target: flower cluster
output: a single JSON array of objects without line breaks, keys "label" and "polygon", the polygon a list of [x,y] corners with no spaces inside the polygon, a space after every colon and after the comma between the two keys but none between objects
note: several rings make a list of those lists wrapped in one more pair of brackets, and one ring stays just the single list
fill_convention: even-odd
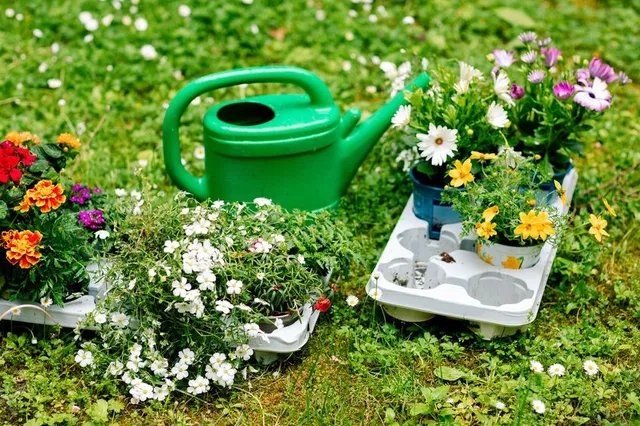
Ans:
[{"label": "flower cluster", "polygon": [[517,37],[520,43],[515,50],[496,49],[487,57],[495,63],[492,73],[496,82],[501,79],[506,83],[504,96],[510,98],[508,116],[513,125],[509,129],[506,136],[515,148],[525,153],[541,155],[544,169],[549,175],[552,169],[561,170],[565,169],[569,160],[569,154],[581,152],[580,138],[582,133],[590,128],[592,119],[612,105],[612,96],[609,85],[615,82],[628,85],[631,81],[624,72],[616,72],[612,67],[596,57],[584,61],[575,56],[567,60],[560,49],[551,46],[551,38],[540,39],[534,32],[526,32]]},{"label": "flower cluster", "polygon": [[17,266],[3,268],[4,280],[3,291],[9,298],[34,302],[40,300],[45,308],[53,303],[61,304],[69,294],[82,293],[88,284],[89,278],[85,269],[93,246],[86,243],[93,234],[83,231],[80,223],[92,230],[104,228],[106,223],[102,213],[90,212],[79,215],[82,220],[78,221],[78,205],[95,204],[91,198],[102,191],[98,188],[90,189],[81,185],[73,185],[70,201],[64,191],[71,186],[61,172],[76,155],[80,142],[69,134],[61,134],[55,142],[47,142],[28,132],[11,131],[0,145],[0,220],[0,224],[4,230],[2,244],[8,264]]},{"label": "flower cluster", "polygon": [[432,87],[425,92],[417,90],[412,94],[407,94],[410,105],[400,107],[392,119],[393,127],[404,130],[409,147],[400,153],[397,160],[402,162],[405,170],[417,164],[414,176],[424,183],[443,186],[447,167],[450,162],[466,159],[473,151],[496,152],[502,139],[501,130],[510,125],[505,107],[512,105],[513,101],[510,95],[509,81],[501,74],[496,77],[494,82],[489,81],[481,71],[464,62],[458,62],[458,68],[454,71],[444,67],[434,66]]},{"label": "flower cluster", "polygon": [[104,218],[104,212],[101,210],[92,210],[90,211],[82,211],[78,213],[78,223],[84,227],[93,230],[97,230],[102,228],[105,226],[106,222]]},{"label": "flower cluster", "polygon": [[70,198],[69,196],[69,201],[76,204],[81,205],[85,205],[88,201],[92,199],[92,193],[98,194],[102,194],[102,189],[98,187],[93,188],[80,184],[75,184],[72,188]]},{"label": "flower cluster", "polygon": [[[7,139],[0,144],[0,184],[7,184],[10,180],[14,185],[19,185],[22,177],[24,168],[31,166],[36,159],[36,156],[31,154],[29,150],[21,147],[17,144]],[[19,141],[22,139],[12,139],[15,141]]]},{"label": "flower cluster", "polygon": [[270,333],[284,326],[283,320],[272,316],[288,315],[296,319],[304,310],[315,309],[324,313],[330,308],[332,291],[326,277],[332,269],[337,275],[346,267],[351,257],[348,234],[325,213],[287,212],[267,199],[259,198],[248,204],[217,202],[199,204],[181,192],[172,203],[148,197],[121,198],[125,211],[143,201],[138,215],[129,215],[118,234],[121,250],[108,273],[108,279],[113,283],[108,295],[87,320],[87,324],[97,328],[101,343],[88,343],[80,350],[92,352],[92,366],[119,378],[126,384],[133,403],[156,399],[163,399],[176,388],[197,396],[215,387],[229,387],[241,376],[246,377],[249,368],[243,365],[253,354],[253,343],[269,340]]}]

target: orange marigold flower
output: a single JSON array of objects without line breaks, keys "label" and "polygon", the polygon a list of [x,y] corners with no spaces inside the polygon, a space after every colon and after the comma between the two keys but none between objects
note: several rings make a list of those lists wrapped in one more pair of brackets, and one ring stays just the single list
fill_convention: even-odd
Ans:
[{"label": "orange marigold flower", "polygon": [[82,145],[80,141],[69,133],[63,133],[58,136],[57,143],[61,145],[67,145],[73,149],[77,149]]},{"label": "orange marigold flower", "polygon": [[7,250],[6,257],[9,262],[13,265],[19,264],[22,269],[27,269],[38,263],[42,254],[36,251],[41,246],[38,244],[42,239],[42,234],[37,231],[33,232],[28,230],[22,231],[11,231],[2,234],[3,241],[6,237],[5,246]]},{"label": "orange marigold flower", "polygon": [[14,209],[23,212],[28,211],[30,206],[34,205],[40,208],[42,213],[47,213],[60,207],[60,205],[66,201],[66,196],[63,194],[64,188],[59,184],[54,185],[51,180],[42,180],[36,184],[34,188],[27,190],[24,198],[20,205]]},{"label": "orange marigold flower", "polygon": [[23,132],[11,131],[7,133],[4,139],[12,143],[13,145],[18,146],[22,145],[25,141],[31,140],[34,144],[39,145],[40,141],[39,137],[29,132]]}]

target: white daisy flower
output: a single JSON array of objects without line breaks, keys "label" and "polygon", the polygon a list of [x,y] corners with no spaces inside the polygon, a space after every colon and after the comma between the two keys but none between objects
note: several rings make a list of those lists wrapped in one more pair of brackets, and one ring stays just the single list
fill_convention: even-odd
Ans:
[{"label": "white daisy flower", "polygon": [[267,198],[259,197],[253,200],[254,203],[260,207],[273,205],[272,204],[272,200]]},{"label": "white daisy flower", "polygon": [[583,368],[586,374],[590,376],[596,375],[598,373],[599,369],[598,365],[592,360],[586,360],[583,364]]},{"label": "white daisy flower", "polygon": [[539,362],[535,360],[531,360],[533,361],[530,361],[530,370],[536,373],[540,373],[544,372],[544,368],[542,364]]},{"label": "white daisy flower", "polygon": [[547,370],[549,375],[553,377],[559,377],[564,375],[565,373],[565,367],[562,365],[557,363],[552,365]]},{"label": "white daisy flower", "polygon": [[111,315],[111,320],[116,326],[124,328],[125,327],[129,324],[129,321],[128,317],[124,314],[120,313],[116,313]]},{"label": "white daisy flower", "polygon": [[205,157],[205,151],[203,146],[198,146],[194,151],[194,157],[199,160],[203,160]]},{"label": "white daisy flower", "polygon": [[110,235],[109,231],[104,230],[100,230],[94,233],[95,237],[102,240],[107,239]]},{"label": "white daisy flower", "polygon": [[94,316],[94,322],[98,324],[102,324],[106,323],[107,319],[106,315],[102,313],[99,313]]},{"label": "white daisy flower", "polygon": [[369,296],[375,300],[380,300],[380,299],[382,296],[382,292],[381,290],[377,288],[372,288],[368,293]]},{"label": "white daisy flower", "polygon": [[171,254],[175,252],[175,250],[179,248],[180,246],[179,242],[170,240],[166,240],[164,244],[164,251],[165,253],[169,253]]},{"label": "white daisy flower", "polygon": [[421,141],[417,145],[421,152],[421,156],[427,160],[431,160],[432,165],[439,166],[445,163],[448,157],[453,157],[455,151],[457,151],[457,129],[449,129],[444,126],[435,126],[432,122],[429,125],[429,132],[426,134],[419,133],[415,136]]},{"label": "white daisy flower", "polygon": [[140,52],[142,56],[143,56],[145,60],[153,60],[157,58],[158,54],[154,46],[148,44],[141,47]]},{"label": "white daisy flower", "polygon": [[141,17],[137,17],[135,21],[134,26],[135,27],[137,31],[142,32],[146,31],[148,28],[148,23],[146,19]]},{"label": "white daisy flower", "polygon": [[118,188],[114,190],[116,196],[121,197],[125,197],[127,195],[127,191],[126,190],[121,188]]},{"label": "white daisy flower", "polygon": [[58,79],[50,79],[46,81],[48,82],[47,83],[49,87],[49,88],[54,89],[60,88],[62,85],[62,81]]},{"label": "white daisy flower", "polygon": [[482,72],[472,66],[461,61],[459,64],[460,70],[460,80],[463,80],[471,82],[474,80],[472,79],[483,80],[484,78]]},{"label": "white daisy flower", "polygon": [[10,309],[12,315],[14,316],[18,316],[21,315],[21,309],[17,307]]},{"label": "white daisy flower", "polygon": [[509,79],[506,73],[501,70],[494,78],[494,91],[496,95],[510,106],[515,105],[515,101],[512,98],[510,94],[511,87]]},{"label": "white daisy flower", "polygon": [[40,304],[45,308],[50,306],[53,304],[53,300],[51,298],[47,297],[44,297],[40,299]]},{"label": "white daisy flower", "polygon": [[507,126],[509,122],[507,114],[502,105],[492,102],[488,109],[487,114],[487,121],[492,125],[497,128],[503,128]]},{"label": "white daisy flower", "polygon": [[249,337],[257,337],[260,332],[260,329],[257,323],[248,323],[243,326],[244,329],[247,333]]},{"label": "white daisy flower", "polygon": [[404,25],[413,25],[415,22],[415,18],[411,16],[405,16],[402,21]]},{"label": "white daisy flower", "polygon": [[539,414],[543,414],[546,410],[546,408],[545,404],[541,401],[536,399],[532,401],[532,406],[534,411]]},{"label": "white daisy flower", "polygon": [[246,344],[242,344],[235,349],[235,356],[244,360],[244,361],[248,361],[250,359],[254,352],[252,348],[248,345]]},{"label": "white daisy flower", "polygon": [[359,302],[359,298],[354,295],[349,295],[346,300],[347,304],[352,307],[356,306]]},{"label": "white daisy flower", "polygon": [[467,80],[460,80],[460,81],[454,84],[454,88],[458,94],[465,94],[469,92],[470,84],[471,83]]},{"label": "white daisy flower", "polygon": [[392,118],[392,128],[401,128],[406,127],[410,123],[411,117],[411,112],[412,108],[411,105],[401,105]]},{"label": "white daisy flower", "polygon": [[181,17],[189,17],[191,14],[191,10],[189,6],[185,5],[180,5],[178,9],[178,12]]}]

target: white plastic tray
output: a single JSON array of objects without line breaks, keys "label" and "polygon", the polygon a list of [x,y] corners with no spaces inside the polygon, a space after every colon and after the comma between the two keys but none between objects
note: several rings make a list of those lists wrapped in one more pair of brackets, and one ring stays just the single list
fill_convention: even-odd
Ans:
[{"label": "white plastic tray", "polygon": [[[390,316],[405,321],[418,322],[427,320],[437,315],[469,321],[472,328],[486,339],[513,334],[519,330],[523,330],[535,319],[555,255],[556,249],[548,243],[543,246],[540,261],[534,267],[517,270],[499,268],[488,264],[479,258],[475,252],[475,241],[468,237],[460,238],[461,224],[443,225],[439,241],[428,239],[428,223],[413,215],[413,197],[411,196],[366,286],[367,293],[377,287],[382,293],[378,301]],[[578,177],[576,170],[572,169],[564,178],[563,183],[569,203],[574,192]],[[551,203],[565,215],[569,205],[564,205],[556,195]],[[456,262],[447,263],[441,259],[441,252],[447,252]]]}]

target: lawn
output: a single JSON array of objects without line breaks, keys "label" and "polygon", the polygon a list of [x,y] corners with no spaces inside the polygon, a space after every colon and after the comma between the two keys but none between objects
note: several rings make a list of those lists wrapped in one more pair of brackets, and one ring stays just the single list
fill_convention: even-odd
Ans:
[{"label": "lawn", "polygon": [[[242,424],[291,425],[340,424],[518,424],[523,425],[640,424],[640,168],[640,85],[629,84],[594,130],[584,135],[586,155],[576,161],[580,176],[571,212],[584,220],[605,196],[618,211],[600,256],[584,258],[571,238],[560,247],[537,318],[525,333],[490,341],[481,340],[463,322],[440,318],[416,326],[390,320],[365,295],[364,286],[411,191],[410,179],[395,161],[397,145],[392,132],[380,141],[361,167],[337,213],[354,234],[363,251],[363,263],[337,283],[340,291],[306,347],[283,362],[264,368],[225,392],[134,405],[112,379],[89,376],[74,361],[77,346],[72,332],[3,321],[0,330],[0,421],[4,424]],[[551,37],[565,50],[564,57],[597,55],[640,82],[640,1],[435,1],[260,0],[192,1],[188,17],[178,9],[186,0],[99,1],[55,0],[40,2],[17,0],[0,6],[0,89],[0,134],[21,129],[49,139],[64,131],[74,133],[84,142],[79,161],[65,171],[77,181],[109,190],[141,188],[137,170],[167,193],[176,192],[163,167],[161,126],[167,102],[189,81],[207,74],[239,67],[284,64],[305,67],[324,79],[342,110],[354,105],[367,113],[375,112],[388,99],[387,82],[375,59],[399,62],[411,57],[463,59],[472,64],[480,63],[488,53],[529,29]],[[202,114],[216,101],[288,89],[277,85],[224,89],[203,97],[184,115],[181,135],[184,161],[195,174],[204,168],[194,151],[202,144]],[[567,367],[562,378],[530,372],[531,360]],[[78,16],[86,10],[101,22],[95,32],[86,30]],[[582,370],[584,360],[595,360],[600,372],[591,377]],[[539,398],[547,404],[544,415],[534,413],[530,400]],[[157,56],[145,61],[141,48],[151,44]],[[361,302],[352,309],[344,301],[349,293],[358,296]]]}]

